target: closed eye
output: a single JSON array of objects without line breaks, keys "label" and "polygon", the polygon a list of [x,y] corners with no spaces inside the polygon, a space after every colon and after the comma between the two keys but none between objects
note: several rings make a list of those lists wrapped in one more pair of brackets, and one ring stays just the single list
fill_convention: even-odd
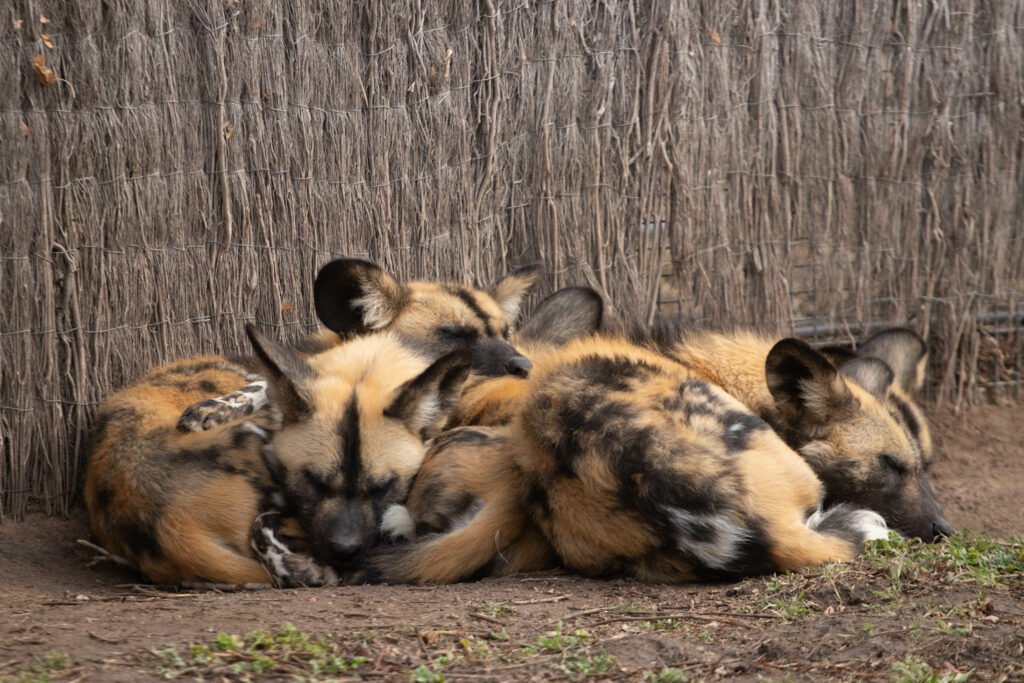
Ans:
[{"label": "closed eye", "polygon": [[392,476],[387,479],[376,483],[367,491],[370,498],[380,498],[385,496],[392,491],[398,481],[398,476]]},{"label": "closed eye", "polygon": [[902,477],[908,470],[907,466],[890,454],[881,454],[879,457],[884,466]]},{"label": "closed eye", "polygon": [[462,326],[451,325],[438,328],[438,336],[447,341],[459,343],[467,343],[475,341],[478,337],[479,333],[475,328],[468,326]]},{"label": "closed eye", "polygon": [[304,477],[317,496],[322,497],[326,497],[329,493],[329,487],[319,473],[308,467],[301,469]]}]

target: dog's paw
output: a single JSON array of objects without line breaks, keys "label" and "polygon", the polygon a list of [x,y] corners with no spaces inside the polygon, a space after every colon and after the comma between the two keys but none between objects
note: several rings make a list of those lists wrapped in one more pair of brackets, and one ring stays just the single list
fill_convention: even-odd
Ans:
[{"label": "dog's paw", "polygon": [[328,566],[318,563],[311,556],[293,552],[282,539],[281,531],[283,520],[282,514],[273,510],[259,515],[252,525],[250,536],[251,546],[261,564],[267,572],[275,586],[280,588],[295,587],[314,587],[338,585],[340,580],[336,572]]},{"label": "dog's paw", "polygon": [[177,428],[181,431],[200,432],[252,414],[267,404],[267,383],[263,380],[258,380],[224,396],[205,399],[189,406],[178,419]]}]

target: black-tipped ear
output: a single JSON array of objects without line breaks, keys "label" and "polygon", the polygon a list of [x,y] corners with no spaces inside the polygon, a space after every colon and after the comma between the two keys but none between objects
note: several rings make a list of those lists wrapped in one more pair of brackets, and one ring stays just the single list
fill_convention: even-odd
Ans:
[{"label": "black-tipped ear", "polygon": [[575,339],[593,334],[600,328],[603,316],[603,299],[594,289],[583,287],[568,287],[557,291],[541,301],[519,331],[519,338],[525,341],[535,341],[561,346]]},{"label": "black-tipped ear", "polygon": [[853,380],[876,398],[884,401],[894,378],[894,373],[886,363],[876,358],[865,357],[855,359],[843,364],[840,368],[840,372],[845,376]]},{"label": "black-tipped ear", "polygon": [[788,338],[780,341],[770,350],[766,360],[766,380],[770,391],[785,420],[791,425],[825,424],[843,415],[853,399],[838,370],[825,356],[800,339]]},{"label": "black-tipped ear", "polygon": [[506,276],[491,288],[490,293],[504,313],[508,320],[514,323],[518,317],[523,300],[544,272],[541,264],[533,264],[517,268]]},{"label": "black-tipped ear", "polygon": [[313,376],[313,369],[296,352],[265,337],[251,324],[247,324],[245,329],[263,369],[262,375],[268,380],[268,387],[271,401],[281,410],[283,422],[287,424],[311,415],[312,410],[309,400],[303,389],[304,384]]},{"label": "black-tipped ear", "polygon": [[437,360],[417,377],[405,384],[391,404],[384,412],[385,416],[400,420],[413,432],[420,435],[423,440],[431,438],[440,432],[457,407],[460,399],[463,385],[468,376],[472,360],[472,350],[462,349],[450,353]]},{"label": "black-tipped ear", "polygon": [[927,344],[915,331],[905,328],[889,328],[874,335],[857,348],[857,358],[875,358],[884,362],[893,371],[895,384],[903,391],[911,394],[919,390],[923,383],[925,366],[927,355]]},{"label": "black-tipped ear", "polygon": [[338,259],[323,266],[318,273],[314,285],[314,306],[318,318],[327,328],[343,337],[381,329],[390,324],[408,301],[408,293],[405,287],[378,266],[370,262],[356,259]]}]

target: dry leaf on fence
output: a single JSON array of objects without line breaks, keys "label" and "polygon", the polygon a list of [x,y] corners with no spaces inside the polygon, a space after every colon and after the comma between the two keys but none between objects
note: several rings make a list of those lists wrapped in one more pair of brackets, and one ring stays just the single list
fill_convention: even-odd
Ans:
[{"label": "dry leaf on fence", "polygon": [[42,33],[41,36],[42,41],[47,48],[53,49],[54,45],[49,35],[49,34]]},{"label": "dry leaf on fence", "polygon": [[13,20],[13,28],[16,30],[20,30],[24,24],[24,20],[22,19],[16,19],[18,20]]},{"label": "dry leaf on fence", "polygon": [[21,124],[24,136],[26,137],[30,135],[30,130],[27,124],[23,121],[22,120]]},{"label": "dry leaf on fence", "polygon": [[716,44],[721,44],[722,40],[719,34],[715,28],[709,26],[708,31],[711,40]]},{"label": "dry leaf on fence", "polygon": [[45,24],[46,24],[50,23],[50,19],[41,13],[40,12],[39,19],[40,23]]},{"label": "dry leaf on fence", "polygon": [[51,84],[57,80],[57,76],[53,70],[45,64],[45,59],[43,55],[38,55],[32,59],[33,67],[40,82],[45,85]]}]

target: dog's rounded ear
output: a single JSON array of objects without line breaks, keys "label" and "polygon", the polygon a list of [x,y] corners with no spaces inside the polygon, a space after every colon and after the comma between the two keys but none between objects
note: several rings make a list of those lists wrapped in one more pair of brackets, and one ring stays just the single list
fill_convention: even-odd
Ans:
[{"label": "dog's rounded ear", "polygon": [[438,359],[418,376],[401,387],[393,401],[384,411],[384,416],[403,421],[409,430],[419,435],[424,441],[438,435],[457,407],[464,383],[470,372],[473,354],[471,349],[458,349]]},{"label": "dog's rounded ear", "polygon": [[314,286],[314,305],[317,316],[324,326],[343,337],[382,329],[391,323],[408,302],[408,289],[378,266],[368,261],[356,259],[338,259],[324,265],[317,274]]},{"label": "dog's rounded ear", "polygon": [[786,338],[776,343],[768,353],[765,369],[767,385],[785,421],[790,425],[821,426],[846,415],[846,411],[854,400],[838,370],[827,357],[800,339]]},{"label": "dog's rounded ear", "polygon": [[294,351],[264,336],[250,322],[245,329],[259,361],[263,369],[261,373],[268,381],[268,393],[271,401],[281,412],[284,423],[290,423],[306,418],[312,414],[312,407],[306,388],[307,383],[313,375],[313,371],[309,364]]},{"label": "dog's rounded ear", "polygon": [[884,361],[871,357],[864,357],[851,360],[843,364],[839,369],[842,374],[856,382],[878,400],[885,400],[894,379],[894,373]]},{"label": "dog's rounded ear", "polygon": [[927,357],[927,346],[923,338],[914,331],[907,328],[894,327],[884,330],[874,335],[857,348],[857,358],[874,358],[882,361],[893,371],[895,384],[904,392],[912,394],[919,390],[923,384]]},{"label": "dog's rounded ear", "polygon": [[524,299],[543,273],[543,267],[540,263],[519,267],[507,275],[490,289],[490,293],[504,313],[510,323],[515,323],[519,315],[521,306]]},{"label": "dog's rounded ear", "polygon": [[574,339],[594,334],[601,326],[604,308],[603,300],[599,293],[589,287],[567,287],[553,293],[540,302],[519,331],[518,338],[524,341],[547,343],[561,347]]}]

